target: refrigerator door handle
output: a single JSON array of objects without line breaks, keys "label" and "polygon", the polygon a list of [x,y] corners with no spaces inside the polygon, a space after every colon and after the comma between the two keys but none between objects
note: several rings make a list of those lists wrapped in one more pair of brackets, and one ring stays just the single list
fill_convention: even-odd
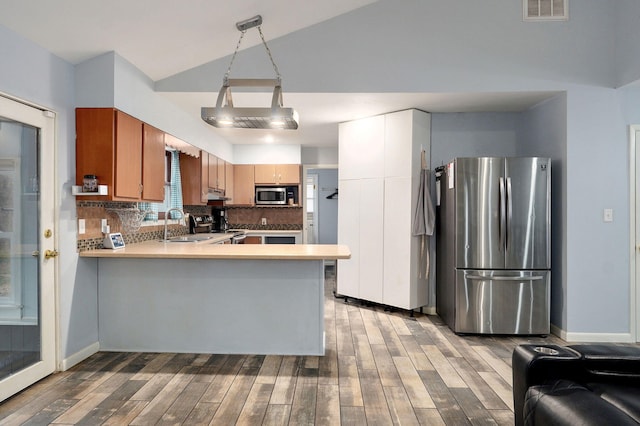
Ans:
[{"label": "refrigerator door handle", "polygon": [[499,245],[501,251],[505,248],[506,232],[506,213],[505,211],[506,207],[505,184],[504,178],[500,176],[499,181],[499,194],[500,198],[499,203]]},{"label": "refrigerator door handle", "polygon": [[531,276],[527,277],[517,276],[495,276],[473,275],[470,274],[465,276],[466,279],[475,280],[480,280],[503,281],[532,281],[543,280],[545,276]]},{"label": "refrigerator door handle", "polygon": [[508,250],[509,244],[510,232],[510,228],[512,221],[512,186],[511,177],[506,177],[506,191],[507,195],[506,206],[507,213],[506,217],[505,238],[505,251]]}]

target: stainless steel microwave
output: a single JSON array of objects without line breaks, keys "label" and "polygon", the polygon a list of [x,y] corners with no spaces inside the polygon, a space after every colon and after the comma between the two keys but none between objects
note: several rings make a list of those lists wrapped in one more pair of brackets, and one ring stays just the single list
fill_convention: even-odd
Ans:
[{"label": "stainless steel microwave", "polygon": [[287,205],[287,187],[273,187],[255,186],[255,203],[259,205]]}]

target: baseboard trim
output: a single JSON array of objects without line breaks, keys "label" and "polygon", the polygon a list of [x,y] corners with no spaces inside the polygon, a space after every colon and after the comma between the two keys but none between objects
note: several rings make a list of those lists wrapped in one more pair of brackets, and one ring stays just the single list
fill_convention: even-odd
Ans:
[{"label": "baseboard trim", "polygon": [[559,337],[563,340],[568,343],[635,343],[631,333],[592,333],[568,332],[552,324],[551,325],[551,333]]},{"label": "baseboard trim", "polygon": [[95,342],[66,358],[62,360],[59,364],[59,371],[65,371],[69,369],[87,358],[92,355],[98,352],[100,348],[99,342]]},{"label": "baseboard trim", "polygon": [[436,308],[437,307],[433,306],[429,307],[430,306],[424,306],[423,309],[424,314],[431,315],[437,315]]}]

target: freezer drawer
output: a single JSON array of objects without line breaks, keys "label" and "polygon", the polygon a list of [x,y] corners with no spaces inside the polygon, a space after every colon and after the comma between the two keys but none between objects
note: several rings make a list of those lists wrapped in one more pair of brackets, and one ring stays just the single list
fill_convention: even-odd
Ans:
[{"label": "freezer drawer", "polygon": [[500,271],[478,270],[456,270],[455,321],[454,332],[459,333],[502,334],[549,334],[550,322],[549,304],[550,300],[550,271]]}]

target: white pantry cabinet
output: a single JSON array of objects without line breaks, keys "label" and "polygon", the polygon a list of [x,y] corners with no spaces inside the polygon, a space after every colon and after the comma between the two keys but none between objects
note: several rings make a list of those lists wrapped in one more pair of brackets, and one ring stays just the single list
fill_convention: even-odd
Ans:
[{"label": "white pantry cabinet", "polygon": [[428,304],[428,282],[418,270],[422,254],[420,247],[421,238],[412,235],[412,224],[417,197],[421,163],[421,150],[426,151],[427,165],[430,151],[430,114],[416,110],[406,110],[339,124],[339,186],[338,243],[347,245],[351,249],[352,259],[339,261],[337,283],[337,292],[342,295],[370,301],[404,309],[414,309]]}]

